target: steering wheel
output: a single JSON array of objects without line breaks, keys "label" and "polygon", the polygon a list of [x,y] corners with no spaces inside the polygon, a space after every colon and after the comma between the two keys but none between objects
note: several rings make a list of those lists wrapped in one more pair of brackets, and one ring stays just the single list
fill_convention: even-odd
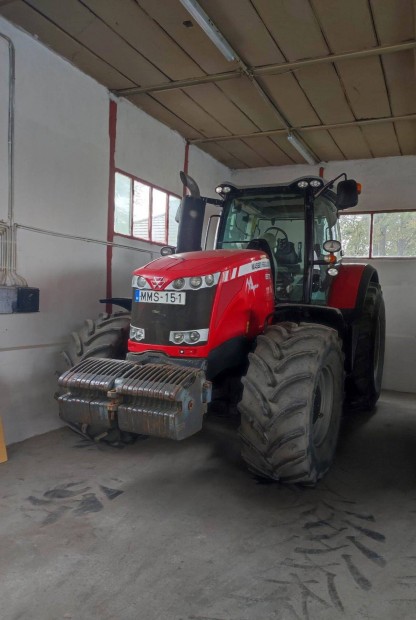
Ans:
[{"label": "steering wheel", "polygon": [[[265,230],[263,234],[265,234],[271,231],[276,231],[282,233],[283,236],[286,242],[288,242],[288,238],[287,234],[284,230],[280,228],[275,226],[272,226]],[[276,240],[277,242],[277,239]]]}]

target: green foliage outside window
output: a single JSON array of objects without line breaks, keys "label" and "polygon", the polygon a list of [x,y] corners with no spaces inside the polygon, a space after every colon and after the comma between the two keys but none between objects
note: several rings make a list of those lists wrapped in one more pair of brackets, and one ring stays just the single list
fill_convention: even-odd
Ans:
[{"label": "green foliage outside window", "polygon": [[[344,255],[348,257],[416,257],[416,211],[408,211],[382,212],[370,214],[343,214],[339,217]],[[372,226],[372,246],[370,254],[370,234]]]},{"label": "green foliage outside window", "polygon": [[375,258],[376,256],[399,257],[407,257],[416,256],[416,212],[396,212],[392,213],[382,213],[374,214],[373,221],[373,241],[372,254]]},{"label": "green foliage outside window", "polygon": [[353,215],[342,215],[339,220],[340,222],[342,246],[345,256],[356,257],[369,257],[370,235],[370,230],[371,218],[370,214],[355,214]]}]

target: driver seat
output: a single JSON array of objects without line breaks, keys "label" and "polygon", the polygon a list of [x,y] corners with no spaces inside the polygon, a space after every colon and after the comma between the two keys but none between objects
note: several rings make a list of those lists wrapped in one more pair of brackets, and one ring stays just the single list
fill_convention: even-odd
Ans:
[{"label": "driver seat", "polygon": [[278,264],[286,266],[296,265],[300,262],[299,257],[295,249],[294,243],[289,241],[286,239],[279,239],[278,242],[275,256]]}]

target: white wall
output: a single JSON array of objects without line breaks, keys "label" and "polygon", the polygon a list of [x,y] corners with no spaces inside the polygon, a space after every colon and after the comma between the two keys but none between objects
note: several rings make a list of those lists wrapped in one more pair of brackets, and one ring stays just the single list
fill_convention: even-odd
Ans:
[{"label": "white wall", "polygon": [[[378,271],[386,305],[387,327],[385,366],[383,388],[388,389],[416,393],[416,386],[414,371],[416,364],[416,322],[413,317],[416,306],[416,259],[379,259],[368,260]],[[402,156],[359,161],[331,162],[324,164],[324,177],[329,180],[342,172],[362,183],[363,187],[358,206],[348,211],[367,210],[371,211],[396,209],[405,210],[416,208],[416,156]],[[297,165],[289,166],[233,171],[231,180],[238,185],[270,184],[288,181],[306,175],[319,175],[319,166]]]},{"label": "white wall", "polygon": [[228,180],[231,176],[231,172],[229,168],[214,159],[208,154],[194,146],[190,146],[189,151],[189,165],[188,172],[197,182],[201,191],[201,195],[215,198],[219,198],[214,189],[221,183]]},{"label": "white wall", "polygon": [[298,165],[238,170],[232,171],[232,181],[238,185],[270,184],[290,181],[298,177],[309,175],[314,175],[318,176],[320,167],[324,167],[324,178],[328,180],[345,171],[349,178],[353,178],[362,184],[363,189],[360,198],[359,205],[353,210],[387,210],[396,209],[403,210],[416,208],[416,156],[412,156],[392,157],[363,160],[330,162],[314,165]]},{"label": "white wall", "polygon": [[[32,38],[0,17],[0,32],[11,37],[16,47],[15,189],[15,220],[18,225],[18,270],[31,286],[40,287],[40,313],[0,315],[0,414],[4,422],[7,444],[53,429],[60,425],[53,395],[57,388],[55,372],[61,351],[70,332],[79,328],[86,317],[96,317],[104,308],[97,301],[106,294],[106,254],[109,166],[109,95],[106,89]],[[119,101],[115,166],[179,195],[183,192],[178,173],[184,166],[185,143],[181,137],[125,101]],[[159,255],[159,248],[151,244],[131,241],[116,235],[114,242],[128,248],[113,247],[113,296],[130,296],[131,270]],[[7,220],[7,148],[8,50],[6,42],[0,40],[0,220]],[[222,179],[225,168],[197,149],[190,149],[189,172],[201,179],[203,188],[214,187]]]},{"label": "white wall", "polygon": [[[116,168],[128,173],[170,192],[181,195],[182,187],[179,177],[179,171],[183,169],[185,148],[185,141],[176,132],[172,131],[142,111],[126,100],[119,100],[117,107],[117,129],[115,162]],[[117,248],[113,249],[113,296],[131,297],[131,273],[137,268],[160,256],[160,247],[141,241],[130,240],[115,234],[114,241],[140,251],[133,251]]]},{"label": "white wall", "polygon": [[378,271],[386,306],[386,350],[383,385],[385,389],[407,392],[416,393],[415,369],[416,365],[416,323],[415,319],[416,297],[416,259],[402,259],[398,260],[388,259],[374,259],[369,261]]},{"label": "white wall", "polygon": [[[15,222],[20,226],[32,227],[55,233],[105,240],[108,178],[108,100],[106,90],[34,40],[0,18],[0,31],[13,39],[16,49],[15,164]],[[10,443],[58,426],[57,408],[52,396],[56,389],[55,369],[58,362],[58,353],[69,332],[82,322],[85,316],[98,314],[96,299],[105,291],[105,246],[18,228],[18,270],[31,286],[40,287],[40,312],[36,314],[0,315],[0,409],[5,427],[6,440]],[[3,156],[4,150],[4,133],[7,129],[8,63],[8,45],[0,41],[0,91],[1,95],[0,120]],[[1,193],[0,198],[0,219],[7,219],[7,158],[2,156],[0,162]]]},{"label": "white wall", "polygon": [[[179,172],[185,168],[185,140],[175,132],[168,129],[126,100],[121,100],[118,105],[117,137],[115,162],[117,168],[180,196],[183,190]],[[114,241],[143,251],[139,253],[115,248],[113,252],[113,296],[131,296],[131,272],[138,267],[160,256],[160,247],[141,241],[133,241],[116,235]],[[215,190],[216,185],[231,175],[229,169],[198,148],[190,146],[188,156],[188,172],[198,184],[202,195],[216,197]],[[212,210],[207,207],[206,224]]]}]

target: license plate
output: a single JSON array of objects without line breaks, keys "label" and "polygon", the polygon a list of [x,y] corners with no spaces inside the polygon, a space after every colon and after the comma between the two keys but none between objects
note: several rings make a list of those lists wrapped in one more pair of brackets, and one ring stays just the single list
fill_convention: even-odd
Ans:
[{"label": "license plate", "polygon": [[176,305],[185,305],[186,299],[186,292],[158,291],[151,291],[147,290],[135,289],[134,294],[134,301],[142,303],[156,303]]}]

